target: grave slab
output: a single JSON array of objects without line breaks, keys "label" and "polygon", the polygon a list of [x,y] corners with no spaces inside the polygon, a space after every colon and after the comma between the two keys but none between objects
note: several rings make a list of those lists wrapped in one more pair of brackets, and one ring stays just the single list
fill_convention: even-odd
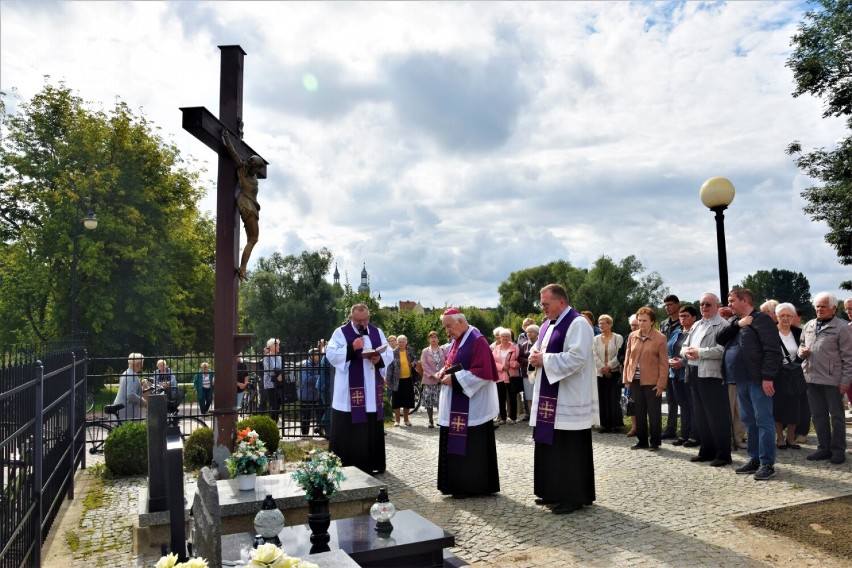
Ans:
[{"label": "grave slab", "polygon": [[[266,495],[271,494],[285,517],[285,526],[299,525],[307,521],[308,509],[304,492],[293,479],[290,473],[258,476],[255,491],[239,491],[237,479],[217,480],[217,488],[221,513],[221,534],[226,535],[251,530],[254,517],[259,510]],[[330,499],[329,507],[333,520],[368,514],[370,508],[384,483],[352,466],[343,468],[346,477],[337,493]],[[140,493],[137,537],[140,546],[156,546],[169,540],[169,511],[147,512],[147,488],[141,488]],[[189,520],[189,510],[195,494],[195,484],[185,486],[185,520]]]}]

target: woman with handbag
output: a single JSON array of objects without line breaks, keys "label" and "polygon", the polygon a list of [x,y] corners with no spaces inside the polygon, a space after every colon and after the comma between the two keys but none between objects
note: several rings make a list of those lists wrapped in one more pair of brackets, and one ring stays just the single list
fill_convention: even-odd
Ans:
[{"label": "woman with handbag", "polygon": [[409,420],[409,410],[414,407],[414,383],[416,379],[416,365],[418,361],[416,354],[408,344],[406,335],[398,335],[397,340],[397,348],[393,351],[394,359],[388,367],[386,382],[389,389],[392,393],[390,402],[394,412],[394,427],[400,427],[400,409],[402,409],[404,424],[408,427],[412,426]]},{"label": "woman with handbag", "polygon": [[[776,382],[776,391],[773,397],[773,415],[775,420],[776,442],[778,450],[795,449],[801,449],[800,445],[795,442],[796,435],[795,430],[800,417],[799,413],[801,397],[806,396],[806,391],[802,388],[803,384],[796,384],[796,381],[785,380],[782,387],[781,380],[783,376],[778,376],[780,380]],[[799,365],[801,361],[797,354],[802,332],[801,328],[792,326],[796,313],[795,306],[789,303],[777,304],[775,310],[783,357],[782,366]],[[789,380],[795,373],[784,373],[782,368],[782,375]],[[797,374],[801,374],[800,366]],[[805,377],[801,375],[802,383]]]},{"label": "woman with handbag", "polygon": [[621,366],[617,355],[623,344],[624,340],[622,336],[612,331],[613,322],[612,317],[603,313],[597,320],[602,333],[593,338],[593,351],[597,376],[597,385],[599,401],[601,433],[618,433],[623,432],[623,419],[620,406],[621,376]]},{"label": "woman with handbag", "polygon": [[420,363],[422,366],[422,377],[423,391],[421,397],[421,404],[426,409],[428,418],[428,428],[434,428],[433,413],[434,409],[438,407],[438,403],[440,395],[440,385],[436,377],[437,371],[444,367],[446,360],[446,354],[443,348],[439,344],[439,337],[437,331],[430,331],[428,335],[429,346],[423,349],[420,358]]}]

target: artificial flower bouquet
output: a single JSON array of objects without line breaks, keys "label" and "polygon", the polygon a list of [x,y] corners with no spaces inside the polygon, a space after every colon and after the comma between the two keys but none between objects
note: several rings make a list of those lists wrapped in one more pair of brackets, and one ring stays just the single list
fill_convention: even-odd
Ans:
[{"label": "artificial flower bouquet", "polygon": [[[244,557],[240,565],[252,568],[319,568],[316,564],[294,557],[286,555],[282,550],[272,543],[266,543],[252,550],[248,558]],[[191,558],[185,562],[179,563],[177,554],[171,553],[158,561],[154,568],[209,568],[207,561],[200,558]]]},{"label": "artificial flower bouquet", "polygon": [[246,429],[238,431],[236,448],[231,457],[226,459],[226,466],[232,478],[242,475],[259,474],[263,473],[268,461],[266,454],[266,447],[255,430]]},{"label": "artificial flower bouquet", "polygon": [[341,483],[345,478],[342,468],[342,462],[336,454],[327,451],[312,449],[304,457],[295,471],[292,475],[297,484],[304,490],[308,499],[331,498],[339,488]]}]

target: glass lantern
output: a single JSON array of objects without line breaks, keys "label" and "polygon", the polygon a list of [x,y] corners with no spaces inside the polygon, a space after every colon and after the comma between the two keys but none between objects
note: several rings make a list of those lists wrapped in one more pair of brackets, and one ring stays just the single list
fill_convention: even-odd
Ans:
[{"label": "glass lantern", "polygon": [[386,488],[382,487],[377,497],[376,502],[370,507],[370,515],[376,522],[374,529],[379,533],[385,535],[389,534],[394,529],[390,521],[395,514],[396,510],[394,505],[389,500]]}]

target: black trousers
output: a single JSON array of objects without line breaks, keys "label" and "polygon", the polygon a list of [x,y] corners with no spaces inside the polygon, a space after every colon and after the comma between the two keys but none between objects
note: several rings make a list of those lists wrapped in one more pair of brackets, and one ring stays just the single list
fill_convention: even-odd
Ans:
[{"label": "black trousers", "polygon": [[507,415],[507,398],[508,400],[508,418],[516,421],[517,415],[517,397],[513,394],[511,394],[510,383],[504,382],[497,382],[499,414],[501,419],[506,421]]},{"label": "black trousers", "polygon": [[620,405],[622,380],[620,373],[611,373],[609,377],[597,377],[597,384],[599,400],[600,419],[602,431],[622,431],[623,427],[623,420]]},{"label": "black trousers", "polygon": [[657,396],[654,391],[654,386],[641,386],[639,380],[633,380],[631,388],[631,393],[635,401],[635,411],[637,423],[637,438],[640,446],[649,446],[649,422],[650,424],[650,446],[661,446],[662,426],[662,419],[661,408],[662,398]]},{"label": "black trousers", "polygon": [[[696,377],[691,375],[689,379],[692,390],[693,402],[693,425],[698,428],[700,440],[700,447],[698,455],[709,460],[716,459],[731,460],[731,434],[732,430],[731,415],[728,396],[728,387],[721,378],[707,377]],[[688,367],[689,371],[695,367]]]}]

